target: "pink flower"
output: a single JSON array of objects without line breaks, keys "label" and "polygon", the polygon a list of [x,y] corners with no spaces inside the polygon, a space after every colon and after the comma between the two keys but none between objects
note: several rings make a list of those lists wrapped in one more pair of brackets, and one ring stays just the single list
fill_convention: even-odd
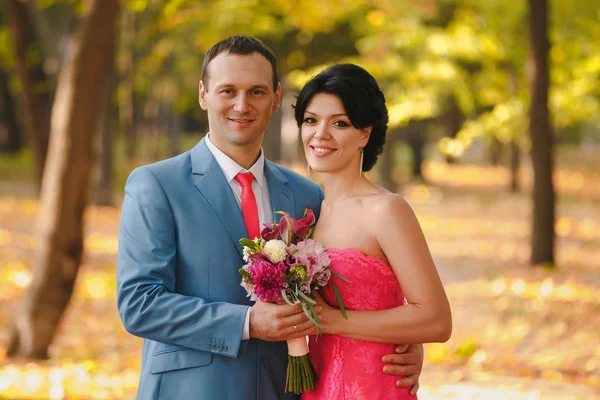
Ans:
[{"label": "pink flower", "polygon": [[316,281],[318,285],[318,286],[322,287],[326,286],[329,281],[331,277],[331,271],[328,269],[326,269],[322,271],[316,276]]},{"label": "pink flower", "polygon": [[253,284],[253,291],[256,297],[262,301],[269,302],[277,302],[282,301],[281,290],[285,288],[284,273],[287,268],[283,262],[273,264],[268,261],[261,259],[256,259],[249,267],[250,278]]},{"label": "pink flower", "polygon": [[308,240],[300,242],[296,245],[297,252],[293,255],[299,263],[306,265],[307,269],[307,276],[311,277],[311,278],[325,270],[330,264],[330,260],[323,246],[319,243],[309,238]]}]

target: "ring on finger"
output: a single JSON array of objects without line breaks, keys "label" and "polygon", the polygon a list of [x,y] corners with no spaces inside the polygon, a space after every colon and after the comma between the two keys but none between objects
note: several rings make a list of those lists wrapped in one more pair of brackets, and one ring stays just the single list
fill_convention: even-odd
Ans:
[{"label": "ring on finger", "polygon": [[298,329],[296,325],[293,325],[293,327],[296,333],[297,331],[298,333]]}]

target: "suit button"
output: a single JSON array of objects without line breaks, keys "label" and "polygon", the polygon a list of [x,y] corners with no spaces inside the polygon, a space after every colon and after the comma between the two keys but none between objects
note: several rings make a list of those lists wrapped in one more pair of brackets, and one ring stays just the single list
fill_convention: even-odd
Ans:
[{"label": "suit button", "polygon": [[208,346],[209,349],[214,349],[214,345],[215,346],[213,343],[209,343]]},{"label": "suit button", "polygon": [[217,345],[216,349],[218,350],[216,351],[223,351],[223,345]]},{"label": "suit button", "polygon": [[223,351],[227,351],[228,349],[229,348],[225,345],[223,345]]}]

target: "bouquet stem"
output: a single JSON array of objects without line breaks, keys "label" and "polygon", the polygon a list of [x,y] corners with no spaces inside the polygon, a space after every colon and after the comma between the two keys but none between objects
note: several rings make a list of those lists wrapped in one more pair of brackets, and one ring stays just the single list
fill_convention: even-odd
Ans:
[{"label": "bouquet stem", "polygon": [[286,382],[286,392],[291,392],[299,394],[305,391],[314,389],[315,385],[317,381],[317,377],[310,359],[306,337],[291,339],[287,341],[288,347],[288,362]]}]

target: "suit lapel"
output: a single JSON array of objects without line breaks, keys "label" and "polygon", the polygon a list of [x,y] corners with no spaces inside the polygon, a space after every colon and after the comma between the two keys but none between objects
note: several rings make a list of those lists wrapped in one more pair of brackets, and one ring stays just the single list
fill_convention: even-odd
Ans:
[{"label": "suit lapel", "polygon": [[244,237],[248,237],[248,235],[241,211],[229,185],[221,169],[206,145],[203,138],[191,151],[192,171],[194,183],[222,221],[241,256],[242,256],[242,248],[239,244],[239,240]]},{"label": "suit lapel", "polygon": [[[294,197],[292,192],[287,185],[288,180],[279,170],[275,164],[265,159],[265,173],[269,189],[272,210],[273,212],[280,211],[288,212],[291,216],[296,217],[295,212],[295,208]],[[274,222],[278,222],[281,217],[281,214],[274,214]]]}]

